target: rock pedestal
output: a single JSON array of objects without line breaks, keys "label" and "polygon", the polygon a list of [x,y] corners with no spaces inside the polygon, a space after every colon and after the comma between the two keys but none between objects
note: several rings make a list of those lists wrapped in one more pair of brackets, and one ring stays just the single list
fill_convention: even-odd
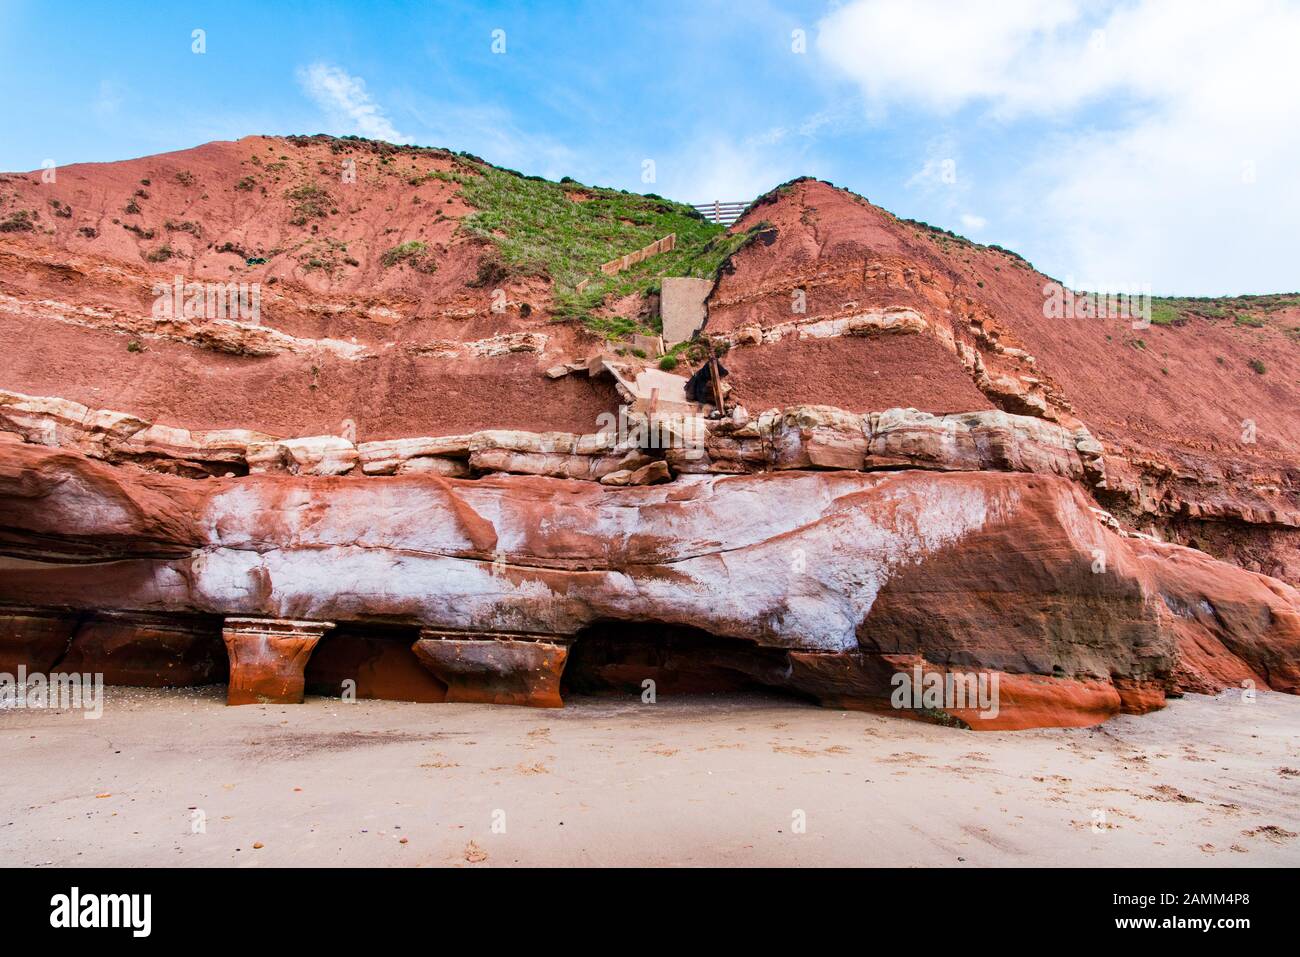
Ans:
[{"label": "rock pedestal", "polygon": [[412,647],[422,664],[447,686],[446,702],[461,702],[523,705],[537,707],[561,707],[560,681],[568,656],[568,646],[551,641],[539,640],[532,636],[490,635],[469,639],[426,628]]},{"label": "rock pedestal", "polygon": [[304,669],[313,650],[326,631],[335,627],[332,622],[258,618],[226,618],[222,634],[229,654],[230,670],[228,705],[267,703],[302,703],[304,694]]}]

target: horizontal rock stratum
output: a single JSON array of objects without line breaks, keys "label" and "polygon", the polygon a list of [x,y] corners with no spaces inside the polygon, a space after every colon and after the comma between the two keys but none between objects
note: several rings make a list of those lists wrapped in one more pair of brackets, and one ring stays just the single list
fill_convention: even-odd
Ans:
[{"label": "horizontal rock stratum", "polygon": [[[499,475],[464,481],[431,476],[319,477],[262,475],[200,481],[126,471],[73,453],[10,442],[0,446],[1,599],[18,617],[74,619],[99,612],[110,594],[114,612],[214,623],[259,618],[268,622],[381,623],[418,630],[422,643],[488,636],[511,646],[582,647],[585,635],[616,623],[653,623],[707,637],[710,665],[841,707],[888,707],[892,675],[914,667],[1002,674],[1002,705],[997,718],[966,723],[991,728],[1094,723],[1122,710],[1146,710],[1185,687],[1201,689],[1249,679],[1259,688],[1299,690],[1300,599],[1291,587],[1176,546],[1156,546],[1114,533],[1074,483],[1061,476],[1005,473],[795,471],[739,476],[682,476],[667,485],[626,489],[530,476]],[[542,669],[502,700],[520,701],[561,676]],[[305,663],[301,624],[285,640]],[[434,671],[452,689],[470,678]],[[499,700],[460,691],[452,700]],[[231,651],[237,669],[250,662]]]}]

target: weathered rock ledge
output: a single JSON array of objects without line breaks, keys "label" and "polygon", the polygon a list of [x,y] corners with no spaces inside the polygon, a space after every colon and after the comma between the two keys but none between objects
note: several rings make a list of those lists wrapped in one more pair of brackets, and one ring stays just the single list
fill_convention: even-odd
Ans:
[{"label": "weathered rock ledge", "polygon": [[662,458],[678,473],[731,473],[810,468],[867,470],[891,468],[1041,472],[1100,482],[1106,476],[1101,446],[1082,427],[1072,430],[1044,420],[989,410],[941,417],[906,408],[862,415],[824,406],[802,406],[717,420],[702,416],[625,411],[603,431],[587,434],[485,430],[463,435],[403,438],[359,443],[334,435],[281,438],[241,429],[193,431],[145,421],[127,413],[91,409],[70,400],[0,391],[0,429],[31,443],[76,450],[94,458],[193,477],[264,472],[335,476],[359,470],[366,475],[387,475],[421,471],[452,477],[501,472],[601,481],[614,472],[639,470]]},{"label": "weathered rock ledge", "polygon": [[[670,484],[625,489],[535,476],[497,475],[470,481],[424,474],[322,476],[263,474],[198,481],[105,464],[79,453],[8,441],[0,450],[0,670],[75,662],[94,671],[114,647],[120,675],[136,659],[152,662],[156,680],[222,680],[210,653],[214,635],[224,633],[233,700],[288,700],[347,675],[355,691],[381,695],[396,672],[418,698],[556,705],[565,680],[640,693],[643,680],[672,684],[709,675],[787,689],[838,707],[889,708],[892,679],[908,669],[1000,677],[1002,693],[998,715],[942,707],[943,717],[984,729],[1094,723],[1118,712],[1158,708],[1166,695],[1250,682],[1254,688],[1300,692],[1300,594],[1288,586],[1187,549],[1116,535],[1075,482],[1062,475],[977,471],[782,471],[750,475],[682,475]],[[648,627],[676,650],[669,657],[631,639]],[[312,679],[310,660],[319,652],[331,665]],[[113,615],[114,642],[103,640],[106,613]]]},{"label": "weathered rock ledge", "polygon": [[[605,431],[586,433],[486,430],[458,435],[403,438],[357,443],[338,435],[280,438],[244,429],[191,430],[148,422],[124,412],[92,409],[67,399],[0,391],[0,442],[7,434],[35,444],[76,450],[94,458],[190,477],[272,472],[307,475],[428,473],[455,479],[503,472],[627,485],[666,481],[678,474],[737,474],[790,469],[847,469],[865,471],[906,468],[952,471],[1011,471],[1062,475],[1081,482],[1136,529],[1148,517],[1239,523],[1281,530],[1300,529],[1300,504],[1285,475],[1254,475],[1248,491],[1237,491],[1246,478],[1205,471],[1204,463],[1178,468],[1109,454],[1085,427],[993,410],[938,416],[906,408],[859,414],[825,406],[799,406],[716,420],[699,415],[622,410]],[[1158,486],[1137,477],[1136,468],[1163,476]]]}]

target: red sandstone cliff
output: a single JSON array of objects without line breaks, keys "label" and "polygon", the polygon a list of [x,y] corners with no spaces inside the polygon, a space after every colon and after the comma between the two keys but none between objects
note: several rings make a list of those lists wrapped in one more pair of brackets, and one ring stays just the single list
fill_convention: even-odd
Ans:
[{"label": "red sandstone cliff", "polygon": [[[994,407],[1070,424],[1083,423],[1104,448],[1107,479],[1093,488],[1098,499],[1137,530],[1152,531],[1294,583],[1300,581],[1300,417],[1296,383],[1300,381],[1300,308],[1280,311],[1260,327],[1194,316],[1184,324],[1135,330],[1127,319],[1049,318],[1044,311],[1046,277],[1012,254],[958,240],[895,217],[861,198],[818,181],[802,180],[774,192],[755,205],[736,229],[765,220],[776,229],[771,244],[753,243],[735,256],[711,298],[708,329],[744,343],[755,328],[897,308],[916,310],[926,324],[921,334],[822,339],[787,335],[778,342],[734,351],[728,361],[739,398],[752,409],[813,401],[862,412],[908,405],[937,414]],[[805,292],[806,313],[791,313],[793,291]],[[1250,361],[1265,357],[1268,374],[1254,373]]]},{"label": "red sandstone cliff", "polygon": [[[1296,341],[1279,318],[1261,329],[1208,319],[1135,331],[1126,320],[1048,318],[1043,311],[1045,278],[1013,255],[942,236],[820,182],[801,180],[762,198],[732,231],[754,230],[753,240],[726,262],[710,297],[706,337],[725,350],[733,399],[749,412],[706,424],[695,446],[667,450],[599,430],[641,362],[610,377],[585,374],[607,344],[578,324],[552,322],[553,289],[545,277],[499,277],[509,308],[495,312],[482,276],[494,252],[456,227],[469,210],[451,179],[452,154],[259,137],[140,160],[0,178],[0,221],[26,224],[0,232],[0,666],[98,668],[131,683],[226,681],[222,623],[242,700],[296,695],[361,675],[362,694],[558,704],[561,672],[578,687],[634,687],[645,675],[684,689],[750,682],[793,689],[833,705],[887,706],[890,676],[909,667],[1000,674],[1006,707],[997,722],[951,711],[973,727],[1080,724],[1160,706],[1166,695],[1242,684],[1296,693],[1300,682],[1300,555]],[[261,283],[258,324],[154,317],[156,288],[180,273],[188,280]],[[425,243],[421,268],[384,266],[382,251],[411,240]],[[356,183],[332,185],[341,156],[355,162]],[[1266,354],[1267,376],[1246,366]]]}]

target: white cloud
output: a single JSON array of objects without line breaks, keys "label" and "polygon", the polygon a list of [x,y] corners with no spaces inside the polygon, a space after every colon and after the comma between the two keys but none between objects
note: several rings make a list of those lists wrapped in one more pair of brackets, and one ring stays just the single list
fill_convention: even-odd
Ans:
[{"label": "white cloud", "polygon": [[969,213],[965,213],[961,215],[960,220],[964,228],[971,232],[977,232],[983,230],[987,224],[987,220],[981,216]]},{"label": "white cloud", "polygon": [[836,10],[820,23],[816,46],[822,56],[861,84],[869,100],[886,102],[897,99],[910,99],[940,110],[952,110],[973,97],[1007,97],[1034,88],[1021,80],[1026,68],[1025,51],[1039,47],[1060,27],[1077,18],[1075,4],[1069,0],[999,0],[995,5],[943,0],[856,0]]},{"label": "white cloud", "polygon": [[341,130],[369,138],[398,143],[407,142],[407,138],[397,131],[383,111],[372,99],[362,78],[350,74],[338,67],[322,63],[317,63],[298,71],[298,81],[305,91]]},{"label": "white cloud", "polygon": [[1037,228],[1050,268],[1122,282],[1148,281],[1159,291],[1198,293],[1265,291],[1294,286],[1294,224],[1300,221],[1300,191],[1293,182],[1300,163],[1300,65],[1294,46],[1300,34],[1300,6],[1281,0],[1149,0],[1084,6],[1071,0],[1007,0],[980,6],[929,0],[853,0],[821,21],[816,49],[829,64],[856,83],[877,112],[901,105],[946,117],[970,107],[1001,123],[1023,123],[1033,135],[1024,158],[1010,156],[999,183],[980,184],[1018,199],[1035,198],[1025,211],[1038,222],[1014,224],[1020,229]]},{"label": "white cloud", "polygon": [[746,144],[753,146],[768,146],[785,142],[794,136],[810,139],[817,137],[825,130],[832,132],[842,132],[852,121],[853,103],[842,103],[832,107],[821,110],[806,117],[792,127],[784,126],[775,126],[761,133],[750,136],[745,140]]}]

